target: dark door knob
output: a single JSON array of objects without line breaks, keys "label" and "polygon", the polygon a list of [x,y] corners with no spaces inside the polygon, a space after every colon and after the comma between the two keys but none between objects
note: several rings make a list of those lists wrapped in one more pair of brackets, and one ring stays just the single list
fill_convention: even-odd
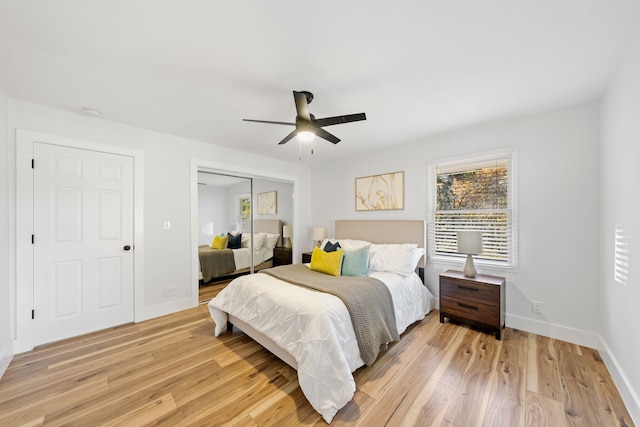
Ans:
[{"label": "dark door knob", "polygon": [[122,248],[126,251],[129,251],[131,248],[131,246],[127,245],[126,245]]}]

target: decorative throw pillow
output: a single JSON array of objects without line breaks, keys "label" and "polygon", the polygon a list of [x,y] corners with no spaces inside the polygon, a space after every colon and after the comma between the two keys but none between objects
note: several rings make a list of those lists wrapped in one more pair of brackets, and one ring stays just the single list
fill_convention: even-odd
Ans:
[{"label": "decorative throw pillow", "polygon": [[235,236],[229,233],[227,235],[228,241],[228,245],[226,246],[230,249],[240,249],[241,247],[242,238],[242,234],[240,233],[236,235]]},{"label": "decorative throw pillow", "polygon": [[354,251],[344,251],[344,256],[341,273],[342,276],[368,276],[368,247],[363,247]]},{"label": "decorative throw pillow", "polygon": [[221,237],[223,236],[215,236],[212,242],[211,247],[213,249],[225,249],[227,246],[228,241],[228,237],[227,236]]},{"label": "decorative throw pillow", "polygon": [[332,252],[326,252],[316,246],[313,251],[311,259],[310,268],[311,270],[335,276],[340,276],[343,258],[343,251],[339,250]]},{"label": "decorative throw pillow", "polygon": [[323,249],[326,252],[333,252],[339,250],[337,249],[341,249],[341,246],[339,242],[332,243],[329,241],[327,241]]}]

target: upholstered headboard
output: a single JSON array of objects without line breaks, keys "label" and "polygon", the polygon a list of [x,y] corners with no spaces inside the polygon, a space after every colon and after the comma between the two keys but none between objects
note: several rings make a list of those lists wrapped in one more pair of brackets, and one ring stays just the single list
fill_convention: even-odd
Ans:
[{"label": "upholstered headboard", "polygon": [[413,243],[418,245],[418,247],[425,248],[426,234],[426,221],[422,220],[339,220],[335,222],[335,237],[337,238],[365,240],[374,243]]},{"label": "upholstered headboard", "polygon": [[[337,220],[335,223],[335,238],[363,240],[378,244],[389,243],[399,244],[402,243],[413,243],[426,250],[426,221],[422,220]],[[423,257],[418,265],[423,267],[425,263],[425,257]]]},{"label": "upholstered headboard", "polygon": [[277,243],[277,247],[282,245],[282,220],[254,220],[254,227],[255,233],[261,233],[261,232],[273,234],[279,234],[280,236]]}]

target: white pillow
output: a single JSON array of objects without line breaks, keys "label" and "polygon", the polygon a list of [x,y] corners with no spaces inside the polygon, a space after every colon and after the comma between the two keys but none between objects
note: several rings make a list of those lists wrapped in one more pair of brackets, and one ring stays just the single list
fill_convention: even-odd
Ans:
[{"label": "white pillow", "polygon": [[[265,245],[266,233],[257,233],[253,235],[253,250],[259,250]],[[243,248],[252,248],[251,238],[251,234],[243,234],[242,237],[241,244]]]},{"label": "white pillow", "polygon": [[372,244],[371,243],[367,241],[350,239],[339,239],[339,241],[343,250],[354,251],[360,249],[364,247],[368,247]]},{"label": "white pillow", "polygon": [[264,246],[268,249],[274,249],[279,239],[280,235],[278,234],[265,233],[265,239]]},{"label": "white pillow", "polygon": [[354,251],[362,248],[363,247],[367,247],[372,244],[367,241],[358,240],[350,239],[339,239],[334,238],[330,239],[324,239],[320,246],[323,250],[327,242],[330,242],[334,245],[336,241],[340,243],[341,249],[350,251]]},{"label": "white pillow", "polygon": [[404,275],[409,275],[414,272],[418,261],[422,255],[423,249],[416,251],[418,249],[416,244],[371,244],[369,248],[369,272],[394,272]]}]

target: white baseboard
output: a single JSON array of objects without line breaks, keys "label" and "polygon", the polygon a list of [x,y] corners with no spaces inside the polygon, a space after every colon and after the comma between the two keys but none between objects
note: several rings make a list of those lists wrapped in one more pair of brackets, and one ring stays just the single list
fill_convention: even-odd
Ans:
[{"label": "white baseboard", "polygon": [[3,347],[0,353],[0,379],[1,379],[14,356],[14,351],[13,340],[8,340]]},{"label": "white baseboard", "polygon": [[551,338],[557,339],[595,349],[602,350],[602,341],[599,336],[591,332],[567,327],[559,325],[514,315],[506,314],[506,324],[508,327],[534,333]]},{"label": "white baseboard", "polygon": [[613,379],[620,394],[635,425],[640,425],[640,399],[637,391],[635,390],[614,356],[611,352],[610,349],[604,340],[600,337],[602,348],[600,354],[609,372]]},{"label": "white baseboard", "polygon": [[506,315],[506,325],[511,328],[533,333],[550,338],[557,339],[580,345],[598,350],[635,424],[640,426],[640,399],[637,392],[633,387],[621,368],[605,341],[599,335],[585,331],[513,315]]},{"label": "white baseboard", "polygon": [[135,323],[174,313],[198,306],[198,302],[197,298],[187,298],[145,308],[142,313],[136,313],[135,319]]}]

